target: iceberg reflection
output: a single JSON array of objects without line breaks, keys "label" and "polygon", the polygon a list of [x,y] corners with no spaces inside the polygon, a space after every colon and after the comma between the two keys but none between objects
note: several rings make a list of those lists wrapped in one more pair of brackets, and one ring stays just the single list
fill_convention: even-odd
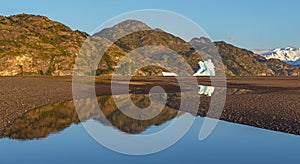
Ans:
[{"label": "iceberg reflection", "polygon": [[208,96],[210,96],[208,97],[212,96],[213,93],[215,89],[215,87],[211,86],[198,85],[198,94]]}]

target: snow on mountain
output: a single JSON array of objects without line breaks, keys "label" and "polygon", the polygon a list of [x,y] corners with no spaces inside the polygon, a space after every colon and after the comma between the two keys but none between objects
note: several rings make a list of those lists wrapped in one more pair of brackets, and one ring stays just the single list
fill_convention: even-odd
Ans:
[{"label": "snow on mountain", "polygon": [[271,52],[271,50],[267,49],[255,49],[251,50],[251,51],[256,54],[261,54],[259,55]]},{"label": "snow on mountain", "polygon": [[300,48],[297,48],[288,47],[284,48],[277,48],[271,51],[257,50],[252,51],[259,54],[267,59],[278,59],[287,63],[287,64],[294,65],[300,65]]}]

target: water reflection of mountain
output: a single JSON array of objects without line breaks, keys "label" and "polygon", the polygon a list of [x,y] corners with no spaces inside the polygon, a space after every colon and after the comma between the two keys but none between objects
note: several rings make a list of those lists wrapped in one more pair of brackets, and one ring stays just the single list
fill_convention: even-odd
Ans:
[{"label": "water reflection of mountain", "polygon": [[71,124],[80,122],[78,118],[72,102],[61,102],[63,103],[58,103],[46,106],[30,111],[20,118],[14,121],[14,123],[7,127],[4,131],[0,132],[0,139],[5,137],[13,139],[27,140],[28,139],[43,138],[47,137],[50,133],[54,133],[59,132],[70,126]]},{"label": "water reflection of mountain", "polygon": [[[0,138],[9,138],[14,139],[25,140],[41,138],[45,138],[50,134],[59,132],[70,126],[70,125],[79,123],[80,121],[78,117],[72,101],[68,102],[58,103],[42,107],[38,109],[30,111],[20,118],[14,121],[14,123],[7,127],[4,131],[0,132]],[[178,112],[178,111],[173,109],[169,107],[165,107],[158,116],[148,120],[137,120],[130,118],[121,112],[117,107],[114,102],[113,98],[110,96],[102,96],[98,98],[98,102],[104,115],[96,115],[90,112],[94,110],[79,111],[84,112],[85,120],[94,119],[104,124],[109,125],[106,120],[108,120],[113,126],[121,131],[128,133],[133,134],[139,133],[145,131],[149,127],[153,125],[158,126],[176,117]],[[134,103],[138,106],[142,108],[147,107],[150,103],[148,95],[132,95],[131,98]],[[79,100],[89,103],[90,99],[83,100]]]},{"label": "water reflection of mountain", "polygon": [[[104,114],[106,119],[116,128],[122,131],[130,134],[134,134],[139,133],[144,131],[149,127],[153,125],[158,126],[176,117],[178,113],[178,111],[173,109],[169,107],[165,107],[160,113],[160,114],[153,118],[148,120],[138,120],[131,118],[124,114],[119,110],[114,102],[113,98],[110,96],[103,96],[105,97],[101,97],[98,101],[101,109]],[[135,95],[131,95],[131,99],[134,103],[136,105],[140,107],[140,108],[144,108],[150,105],[150,101],[149,100],[148,95],[141,94],[137,94]],[[100,121],[104,123],[107,121],[102,119],[104,118],[102,117],[96,116],[96,117],[92,118]]]},{"label": "water reflection of mountain", "polygon": [[[56,133],[61,131],[73,124],[76,124],[80,122],[72,101],[68,102],[64,102],[48,105],[35,110],[31,110],[20,118],[16,120],[2,131],[0,131],[0,138],[8,138],[24,140],[30,139],[43,138],[47,137],[50,133]],[[117,129],[126,133],[133,134],[141,133],[151,126],[158,126],[176,117],[178,113],[178,108],[180,107],[181,97],[183,93],[169,93],[166,107],[162,110],[158,116],[148,120],[138,120],[128,117],[119,110],[113,100],[112,96],[102,96],[97,98],[98,103],[103,113],[102,116],[99,112],[95,112],[96,106],[90,106],[91,109],[82,108],[85,110],[79,111],[82,120],[94,119],[103,124],[108,126],[112,126]],[[212,94],[218,94],[219,88],[217,91],[215,87],[199,85],[198,93],[201,101],[197,115],[206,116],[211,98]],[[149,107],[150,103],[149,96],[144,94],[132,94],[131,99],[135,105],[141,108]],[[228,88],[227,91],[227,95],[237,95],[252,92],[251,90],[242,89]],[[91,99],[82,99],[83,103],[80,104],[93,104]],[[187,105],[184,111],[192,113]],[[126,106],[126,103],[122,104]]]}]

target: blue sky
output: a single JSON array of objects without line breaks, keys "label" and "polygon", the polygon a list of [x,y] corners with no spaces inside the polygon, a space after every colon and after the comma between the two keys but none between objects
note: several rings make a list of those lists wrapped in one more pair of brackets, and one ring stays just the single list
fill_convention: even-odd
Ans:
[{"label": "blue sky", "polygon": [[47,16],[51,19],[61,22],[69,26],[73,29],[78,29],[90,33],[101,24],[113,17],[126,12],[143,9],[162,9],[176,12],[193,20],[203,28],[213,40],[224,40],[238,46],[250,49],[272,49],[276,47],[285,47],[287,46],[300,47],[300,18],[300,1],[294,0],[277,1],[275,0],[229,0],[225,1],[199,0],[181,0],[183,1],[175,0],[150,0],[146,1],[138,0],[120,0],[116,1],[86,0],[82,1],[76,0],[44,0],[40,1],[32,0],[0,0],[0,15],[12,15],[21,13],[25,13],[43,15]]}]

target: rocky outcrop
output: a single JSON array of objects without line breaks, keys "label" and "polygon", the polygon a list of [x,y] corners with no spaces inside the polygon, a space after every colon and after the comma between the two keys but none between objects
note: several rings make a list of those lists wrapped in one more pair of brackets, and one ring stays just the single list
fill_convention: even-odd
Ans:
[{"label": "rocky outcrop", "polygon": [[58,22],[53,21],[43,16],[22,14],[6,17],[0,17],[0,76],[12,76],[21,74],[52,75],[71,75],[74,60],[82,44],[88,35],[79,31],[74,31],[68,27]]}]

